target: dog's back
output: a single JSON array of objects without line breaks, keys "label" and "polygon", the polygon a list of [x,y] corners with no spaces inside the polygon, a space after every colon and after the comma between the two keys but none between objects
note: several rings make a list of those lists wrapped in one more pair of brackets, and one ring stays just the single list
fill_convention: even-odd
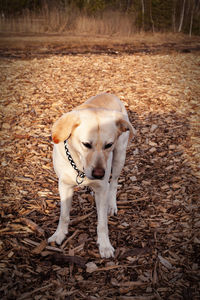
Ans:
[{"label": "dog's back", "polygon": [[123,113],[125,115],[127,115],[127,113],[123,103],[119,100],[119,98],[112,94],[104,93],[103,93],[96,96],[90,98],[85,102],[81,105],[76,108],[77,109],[86,109],[93,108],[109,110],[116,111]]}]

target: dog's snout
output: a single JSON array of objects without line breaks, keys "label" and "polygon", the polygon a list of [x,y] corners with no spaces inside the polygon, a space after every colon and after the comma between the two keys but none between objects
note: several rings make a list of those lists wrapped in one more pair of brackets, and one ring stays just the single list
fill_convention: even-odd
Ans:
[{"label": "dog's snout", "polygon": [[93,178],[98,179],[102,179],[103,178],[105,174],[105,170],[103,168],[99,167],[95,167],[92,172],[92,174]]}]

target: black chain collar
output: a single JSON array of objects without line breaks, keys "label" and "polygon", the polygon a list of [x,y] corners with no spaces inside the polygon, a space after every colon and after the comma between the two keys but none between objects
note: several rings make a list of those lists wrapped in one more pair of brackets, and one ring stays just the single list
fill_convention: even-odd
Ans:
[{"label": "black chain collar", "polygon": [[64,143],[65,151],[69,161],[72,167],[76,170],[77,174],[76,181],[78,185],[82,183],[86,175],[85,174],[85,173],[79,170],[78,169],[76,166],[75,162],[74,162],[72,157],[68,149],[67,144],[67,140],[65,140]]}]

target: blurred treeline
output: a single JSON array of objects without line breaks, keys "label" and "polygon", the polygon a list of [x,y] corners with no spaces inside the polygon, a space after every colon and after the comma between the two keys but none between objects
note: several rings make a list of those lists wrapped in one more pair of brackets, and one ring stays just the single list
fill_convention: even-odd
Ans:
[{"label": "blurred treeline", "polygon": [[[182,32],[191,35],[193,34],[198,35],[200,34],[200,0],[48,0],[0,0],[0,14],[1,22],[3,19],[20,18],[38,18],[46,20],[45,24],[46,31],[50,30],[50,27],[53,27],[53,31],[68,31],[74,29],[77,25],[76,18],[91,18],[92,20],[97,19],[106,22],[106,19],[115,19],[115,23],[119,19],[119,25],[123,27],[123,22],[127,19],[126,25],[130,34],[141,31],[148,32]],[[50,26],[47,21],[47,18],[54,18],[54,23],[49,19]],[[127,27],[127,22],[130,25]]]}]

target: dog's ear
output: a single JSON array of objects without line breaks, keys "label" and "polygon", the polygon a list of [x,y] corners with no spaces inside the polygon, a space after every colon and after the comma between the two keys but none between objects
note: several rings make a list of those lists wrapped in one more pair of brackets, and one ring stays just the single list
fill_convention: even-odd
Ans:
[{"label": "dog's ear", "polygon": [[123,132],[129,131],[129,142],[131,141],[136,132],[136,131],[133,127],[129,121],[127,117],[122,115],[123,116],[118,116],[116,122],[116,124],[119,130],[119,134],[121,134]]},{"label": "dog's ear", "polygon": [[54,143],[57,144],[69,138],[73,131],[78,125],[79,127],[80,121],[77,113],[72,111],[72,112],[67,113],[60,117],[54,124],[52,130],[52,138]]}]

